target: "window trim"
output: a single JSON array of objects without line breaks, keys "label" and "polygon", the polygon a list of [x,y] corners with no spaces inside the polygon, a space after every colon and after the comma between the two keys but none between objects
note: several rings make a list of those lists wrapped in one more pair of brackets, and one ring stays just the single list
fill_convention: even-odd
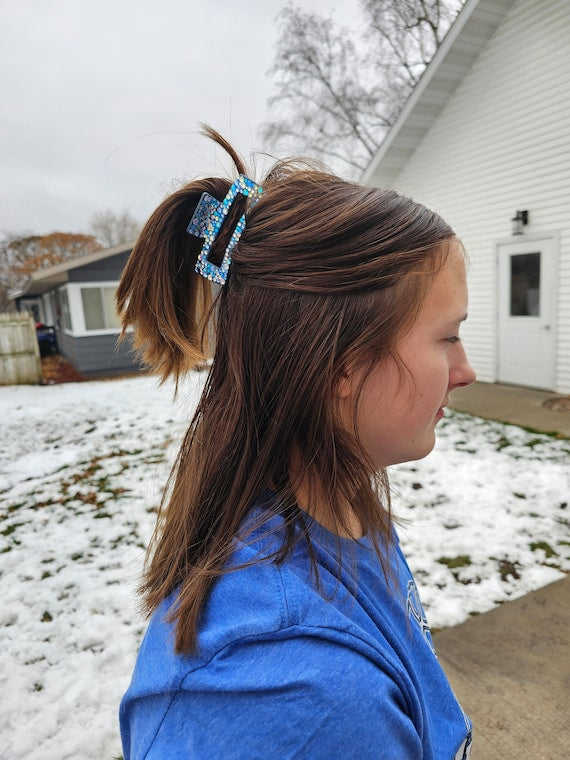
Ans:
[{"label": "window trim", "polygon": [[85,318],[81,290],[84,288],[113,288],[116,290],[119,284],[119,280],[107,281],[101,281],[99,280],[90,282],[88,281],[67,283],[58,289],[59,291],[66,290],[72,327],[71,331],[63,325],[63,320],[60,328],[65,334],[77,338],[101,336],[118,336],[122,329],[117,327],[112,328],[92,329],[87,329],[85,323]]}]

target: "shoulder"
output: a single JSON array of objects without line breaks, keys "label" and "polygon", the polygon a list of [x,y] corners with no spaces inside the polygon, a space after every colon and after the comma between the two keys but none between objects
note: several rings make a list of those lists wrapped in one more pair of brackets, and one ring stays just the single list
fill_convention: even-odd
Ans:
[{"label": "shoulder", "polygon": [[[339,581],[333,551],[318,555],[321,589],[317,588],[308,556],[301,546],[280,565],[263,556],[267,543],[238,545],[232,563],[237,567],[216,580],[200,622],[198,653],[191,655],[173,654],[173,626],[167,618],[176,598],[168,600],[154,614],[140,651],[133,680],[120,708],[124,742],[165,753],[185,752],[197,757],[316,757],[348,756],[357,745],[362,757],[418,758],[418,734],[411,716],[417,714],[419,708],[399,658],[371,618],[375,616],[352,595],[353,584]],[[395,753],[381,754],[378,726],[389,726]],[[297,727],[284,733],[285,725]],[[209,715],[206,723],[199,717]]]},{"label": "shoulder", "polygon": [[235,567],[216,579],[202,610],[198,632],[198,646],[195,654],[178,656],[173,654],[174,626],[169,616],[176,606],[176,594],[164,601],[152,616],[138,658],[172,658],[173,679],[178,680],[190,671],[202,668],[218,653],[251,641],[293,639],[311,632],[321,637],[336,636],[343,630],[347,632],[346,616],[341,614],[323,589],[318,589],[308,560],[295,563],[290,558],[281,565],[259,556],[255,548],[241,546],[231,560]]},{"label": "shoulder", "polygon": [[164,620],[153,619],[137,664],[147,672],[147,686],[136,674],[121,707],[121,722],[125,747],[131,747],[131,757],[218,757],[244,759],[268,757],[307,758],[351,757],[356,746],[360,758],[421,758],[421,740],[410,716],[413,711],[398,681],[362,648],[363,639],[346,625],[341,616],[330,617],[331,605],[322,599],[322,615],[310,614],[303,619],[298,605],[312,605],[296,587],[300,580],[286,568],[259,565],[230,573],[217,584],[201,633],[199,655],[189,657],[172,655],[164,639],[170,635]]},{"label": "shoulder", "polygon": [[218,654],[242,651],[256,641],[281,642],[280,651],[307,636],[316,648],[327,640],[346,655],[347,650],[353,650],[400,680],[402,676],[401,662],[395,655],[392,639],[396,620],[402,616],[402,600],[387,588],[383,572],[373,550],[361,548],[356,556],[347,558],[346,568],[339,569],[339,556],[332,546],[314,545],[316,565],[312,566],[305,544],[301,540],[283,562],[277,563],[272,559],[281,539],[277,531],[263,531],[261,539],[255,535],[245,542],[237,542],[227,571],[216,580],[203,607],[198,630],[198,645],[196,653],[188,656],[175,655],[173,650],[174,628],[170,615],[176,603],[176,595],[164,601],[153,615],[140,651],[137,667],[143,668],[145,661],[163,661],[162,678],[173,688],[179,688],[188,675],[207,666]]}]

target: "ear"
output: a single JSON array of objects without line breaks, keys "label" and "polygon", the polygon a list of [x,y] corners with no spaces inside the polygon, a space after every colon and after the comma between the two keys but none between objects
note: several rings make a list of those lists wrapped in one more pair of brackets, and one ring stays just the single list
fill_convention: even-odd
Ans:
[{"label": "ear", "polygon": [[337,385],[335,394],[338,399],[346,399],[350,397],[352,392],[352,383],[349,374],[344,371]]},{"label": "ear", "polygon": [[352,398],[360,378],[360,373],[353,368],[347,368],[342,371],[339,381],[338,381],[335,394],[338,399],[345,399]]}]

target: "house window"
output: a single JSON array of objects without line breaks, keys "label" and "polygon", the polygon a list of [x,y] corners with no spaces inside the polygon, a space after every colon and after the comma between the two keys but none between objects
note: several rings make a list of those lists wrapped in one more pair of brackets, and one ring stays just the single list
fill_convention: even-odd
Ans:
[{"label": "house window", "polygon": [[89,331],[109,329],[120,329],[120,321],[117,315],[115,307],[115,299],[116,287],[81,287],[81,294],[85,323],[85,329]]},{"label": "house window", "polygon": [[67,289],[63,288],[58,291],[60,311],[61,323],[64,329],[71,331],[72,329],[71,314],[70,310],[68,294]]}]

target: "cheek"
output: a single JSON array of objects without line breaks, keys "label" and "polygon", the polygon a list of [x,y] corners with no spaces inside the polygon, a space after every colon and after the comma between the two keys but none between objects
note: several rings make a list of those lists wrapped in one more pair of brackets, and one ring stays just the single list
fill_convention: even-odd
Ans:
[{"label": "cheek", "polygon": [[412,378],[416,387],[416,393],[423,393],[436,392],[439,387],[446,386],[449,382],[450,366],[448,354],[445,345],[439,344],[435,345],[426,345],[422,350],[416,351],[407,364]]},{"label": "cheek", "polygon": [[423,410],[424,414],[434,413],[445,403],[449,386],[449,374],[447,366],[441,366],[437,367],[432,367],[430,371],[424,373],[416,378],[416,405],[419,410]]},{"label": "cheek", "polygon": [[391,434],[400,423],[401,418],[407,414],[413,406],[414,390],[412,379],[406,371],[401,371],[393,360],[391,362],[375,368],[363,386],[358,411],[359,431],[367,431],[371,435],[377,435],[382,429]]}]

